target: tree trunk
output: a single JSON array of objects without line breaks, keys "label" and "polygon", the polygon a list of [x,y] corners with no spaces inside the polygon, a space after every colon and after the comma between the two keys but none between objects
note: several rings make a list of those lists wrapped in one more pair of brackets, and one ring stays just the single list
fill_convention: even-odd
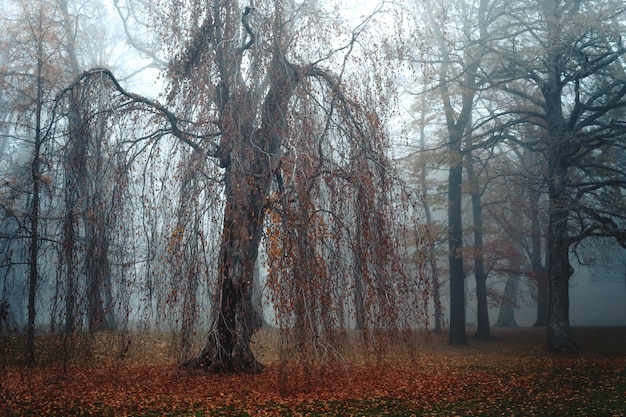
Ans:
[{"label": "tree trunk", "polygon": [[[366,330],[366,316],[364,296],[365,276],[366,272],[369,267],[367,264],[368,255],[367,244],[365,236],[371,236],[364,231],[368,228],[363,224],[370,221],[359,216],[355,220],[356,224],[355,239],[356,250],[354,252],[354,258],[355,270],[353,275],[354,281],[355,326],[357,330]],[[366,195],[367,191],[360,186],[357,192],[357,206],[367,206]]]},{"label": "tree trunk", "polygon": [[559,145],[551,156],[555,159],[550,161],[549,184],[549,226],[548,243],[549,292],[548,313],[548,350],[557,352],[572,353],[579,350],[570,337],[569,316],[569,280],[573,272],[569,259],[568,222],[569,211],[566,195],[566,178],[567,168],[562,157],[559,157]]},{"label": "tree trunk", "polygon": [[[462,78],[463,87],[460,94],[461,106],[460,112],[452,104],[452,92],[450,88],[449,70],[453,60],[450,55],[449,45],[440,27],[433,25],[433,29],[441,56],[441,64],[439,70],[439,87],[445,115],[448,134],[448,160],[449,164],[448,191],[448,237],[450,280],[450,324],[449,343],[453,345],[463,345],[468,343],[465,332],[465,277],[463,267],[462,240],[463,236],[462,223],[462,173],[463,167],[462,140],[465,134],[471,131],[471,117],[473,109],[473,103],[476,92],[477,74],[481,51],[476,49],[476,55],[468,54],[471,58],[465,65]],[[486,22],[484,18],[486,10],[486,2],[481,0],[478,13],[480,36],[485,36]],[[434,22],[431,12],[432,6],[428,1],[426,11]]]},{"label": "tree trunk", "polygon": [[[569,158],[572,153],[571,146],[575,145],[575,141],[568,129],[568,125],[563,114],[562,99],[564,84],[562,80],[564,50],[559,48],[549,49],[546,61],[550,68],[545,81],[540,85],[545,102],[545,119],[549,141],[549,146],[547,158],[549,207],[548,212],[548,261],[549,287],[548,310],[548,331],[547,344],[548,350],[569,353],[579,350],[570,338],[569,317],[569,279],[573,273],[569,260],[569,249],[571,244],[568,227],[569,205],[567,193]],[[555,23],[547,28],[549,39],[556,40],[562,38],[562,25],[557,7],[558,2],[541,2],[543,14],[546,20]]]},{"label": "tree trunk", "polygon": [[[438,333],[442,332],[443,328],[442,322],[443,318],[441,299],[440,283],[435,241],[435,236],[430,238],[428,253],[432,287],[433,295],[432,293],[434,308],[434,332]],[[420,182],[421,192],[424,197],[424,207],[426,219],[426,225],[429,231],[433,231],[433,226],[432,215],[429,202],[426,198],[428,186],[427,181],[427,167],[426,160],[423,159],[420,168]],[[420,149],[426,151],[426,134],[425,130],[426,124],[426,112],[427,104],[425,95],[421,95],[420,128]],[[416,235],[416,243],[420,237]]]},{"label": "tree trunk", "polygon": [[[107,321],[107,313],[103,296],[105,281],[109,280],[110,269],[108,259],[108,243],[106,237],[105,222],[104,217],[105,215],[99,207],[99,202],[92,202],[91,206],[84,215],[86,251],[86,262],[85,266],[87,291],[88,315],[89,331],[94,332],[106,330],[112,328]],[[94,196],[91,198],[98,198]]]},{"label": "tree trunk", "polygon": [[533,275],[536,281],[537,287],[537,315],[536,320],[533,326],[538,327],[546,326],[548,322],[548,306],[549,288],[548,275],[545,267],[541,266],[538,268],[533,268]]},{"label": "tree trunk", "polygon": [[260,328],[261,327],[272,327],[272,325],[266,320],[264,312],[263,299],[263,288],[261,284],[262,271],[261,264],[261,258],[259,255],[255,261],[254,268],[252,290],[252,301],[255,314],[259,321],[255,326]]},{"label": "tree trunk", "polygon": [[[467,340],[465,330],[465,277],[463,269],[462,242],[462,194],[461,190],[462,176],[462,164],[457,161],[455,165],[451,162],[449,176],[449,183],[448,232],[449,254],[450,282],[450,321],[449,344],[454,345],[462,345],[467,344]],[[457,159],[460,160],[460,153],[455,153],[451,150],[451,160]]]},{"label": "tree trunk", "polygon": [[517,291],[518,289],[520,269],[520,261],[518,256],[513,256],[509,261],[509,265],[510,271],[508,275],[500,307],[498,318],[495,324],[498,327],[517,327],[517,324],[515,316]]},{"label": "tree trunk", "polygon": [[43,48],[43,11],[39,9],[39,31],[40,35],[37,39],[37,56],[35,127],[34,147],[31,168],[32,191],[30,216],[30,252],[29,269],[27,333],[26,348],[26,362],[32,366],[35,362],[35,344],[36,294],[39,281],[38,259],[39,255],[39,227],[40,205],[40,184],[41,180],[40,163],[40,152],[43,140],[42,133],[43,91],[44,86],[43,71]]},{"label": "tree trunk", "polygon": [[477,309],[477,329],[474,337],[481,339],[491,339],[486,283],[487,277],[484,266],[483,245],[483,225],[482,208],[479,185],[474,171],[472,154],[469,150],[466,154],[468,179],[470,186],[470,192],[472,205],[474,244],[473,252],[474,254],[474,273],[476,285]]},{"label": "tree trunk", "polygon": [[541,228],[539,202],[541,193],[538,186],[533,186],[534,180],[529,179],[527,187],[529,194],[531,229],[531,238],[530,259],[532,271],[532,276],[537,287],[537,315],[534,327],[547,326],[548,304],[548,275],[542,259],[542,251]]},{"label": "tree trunk", "polygon": [[226,201],[219,259],[218,282],[218,293],[213,305],[213,323],[204,348],[199,357],[191,361],[191,365],[203,367],[212,372],[229,371],[256,372],[263,368],[256,360],[250,348],[252,335],[259,327],[259,320],[254,309],[252,297],[252,287],[254,276],[254,267],[258,254],[258,249],[261,238],[264,215],[264,200],[272,181],[272,169],[266,155],[260,155],[255,146],[261,147],[259,132],[242,131],[239,136],[231,139],[232,146],[229,157],[231,163],[227,166],[225,176],[225,191]]},{"label": "tree trunk", "polygon": [[255,312],[252,297],[254,267],[262,234],[265,198],[268,194],[276,166],[281,137],[284,133],[289,100],[300,79],[298,72],[283,56],[277,53],[270,68],[270,87],[263,103],[260,129],[252,129],[256,115],[254,111],[246,112],[248,98],[246,92],[235,93],[226,106],[231,108],[223,113],[230,115],[222,119],[224,135],[220,143],[220,160],[225,169],[225,194],[226,200],[218,272],[218,294],[213,306],[213,323],[204,348],[199,356],[186,364],[204,368],[212,372],[228,371],[245,372],[259,372],[263,366],[257,362],[250,347],[252,336],[259,328],[260,319]]}]

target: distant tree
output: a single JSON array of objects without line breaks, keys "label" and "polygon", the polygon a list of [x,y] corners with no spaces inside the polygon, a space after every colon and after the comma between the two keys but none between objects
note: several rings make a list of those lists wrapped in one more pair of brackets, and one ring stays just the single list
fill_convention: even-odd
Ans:
[{"label": "distant tree", "polygon": [[438,263],[438,230],[432,214],[434,202],[438,198],[430,193],[431,183],[429,180],[429,166],[428,161],[432,161],[434,155],[428,151],[426,140],[426,131],[428,114],[427,110],[429,107],[426,93],[422,93],[415,107],[419,115],[419,119],[416,122],[419,133],[419,150],[417,166],[418,184],[418,189],[425,198],[424,206],[426,226],[431,236],[429,243],[428,256],[428,261],[430,277],[432,289],[434,312],[434,326],[433,330],[438,333],[443,331],[443,315],[441,297],[441,281]]},{"label": "distant tree", "polygon": [[517,327],[517,323],[515,315],[515,312],[517,304],[517,294],[520,276],[519,271],[519,265],[515,263],[519,258],[514,257],[510,264],[511,271],[509,276],[506,281],[504,290],[501,301],[497,319],[494,325],[498,327]]},{"label": "distant tree", "polygon": [[[81,266],[80,271],[85,278],[86,300],[86,311],[89,330],[94,331],[116,328],[113,312],[109,250],[110,240],[107,235],[111,220],[115,218],[114,211],[109,206],[104,192],[106,179],[105,167],[107,163],[104,146],[106,138],[105,113],[99,112],[97,117],[90,122],[87,118],[91,115],[90,106],[102,105],[102,97],[94,100],[98,93],[75,90],[67,111],[68,131],[68,141],[64,148],[65,156],[65,197],[62,256],[60,264],[66,268],[66,332],[72,333],[75,329],[77,292],[80,287],[76,282],[77,267]],[[63,25],[65,40],[63,44],[67,58],[67,69],[70,79],[78,75],[83,67],[78,58],[77,31],[82,22],[70,13],[67,0],[61,0],[58,5]],[[79,239],[84,239],[82,244],[78,244]],[[120,206],[113,204],[113,209]]]},{"label": "distant tree", "polygon": [[[78,37],[92,22],[87,15],[76,12],[68,0],[51,3],[43,1],[29,2],[6,2],[3,20],[6,36],[1,39],[6,62],[0,73],[5,107],[2,123],[2,148],[12,150],[11,163],[4,166],[7,181],[3,183],[3,210],[6,214],[7,229],[2,237],[7,244],[7,276],[15,277],[21,263],[29,266],[27,339],[28,343],[28,361],[34,360],[34,329],[37,306],[49,307],[51,328],[55,330],[60,319],[66,334],[82,329],[82,315],[87,316],[90,330],[115,327],[112,277],[109,250],[115,230],[115,219],[121,204],[115,199],[122,194],[123,174],[120,170],[111,173],[115,166],[106,146],[109,134],[106,111],[94,111],[96,107],[104,108],[104,96],[88,85],[83,91],[74,90],[67,109],[58,96],[86,64],[80,60],[87,55]],[[29,240],[29,259],[17,259],[24,251],[19,248],[25,233]],[[9,283],[8,278],[3,281],[5,288],[20,288],[20,282]],[[29,181],[21,174],[26,164],[28,154]],[[27,227],[22,216],[30,222]],[[27,211],[20,204],[29,205]]]},{"label": "distant tree", "polygon": [[[416,5],[416,10],[420,10],[420,15],[426,16],[429,23],[426,27],[433,35],[434,43],[432,47],[436,54],[427,57],[417,54],[410,59],[416,62],[436,66],[439,77],[437,87],[440,93],[448,136],[447,144],[449,172],[448,179],[448,236],[450,283],[450,324],[449,343],[456,345],[466,344],[465,323],[465,274],[463,264],[463,205],[462,193],[464,158],[464,142],[473,136],[472,116],[475,109],[475,100],[481,88],[482,77],[479,71],[482,59],[488,52],[490,14],[495,11],[490,2],[485,0],[472,5],[465,3],[427,1],[423,7]],[[484,315],[486,304],[486,291],[480,291],[480,337],[488,337],[489,329],[488,316]],[[483,288],[484,274],[480,274],[479,265],[478,287]],[[480,231],[477,239],[480,244]],[[444,32],[443,27],[450,28]]]},{"label": "distant tree", "polygon": [[[534,326],[545,326],[547,318],[548,294],[545,248],[547,217],[544,208],[546,199],[545,192],[545,165],[541,158],[522,144],[528,141],[534,141],[539,133],[536,127],[528,125],[520,125],[518,130],[509,129],[507,134],[515,138],[516,143],[499,144],[501,150],[495,163],[491,164],[497,178],[491,185],[487,205],[487,216],[495,227],[501,230],[500,239],[508,243],[502,248],[511,265],[503,267],[508,272],[507,285],[510,291],[520,285],[511,281],[527,279],[535,294],[537,302],[537,318]],[[508,306],[513,304],[506,301],[506,294],[502,302]],[[506,103],[500,103],[500,108],[506,108]]]},{"label": "distant tree", "polygon": [[10,181],[2,185],[23,192],[25,208],[13,207],[10,214],[27,231],[28,241],[28,258],[23,261],[28,265],[26,343],[26,362],[33,365],[35,361],[35,339],[37,307],[37,295],[41,282],[40,264],[44,255],[42,248],[45,229],[43,219],[43,196],[50,184],[50,177],[44,154],[44,146],[48,146],[51,140],[51,131],[48,123],[49,113],[48,105],[54,93],[54,87],[60,75],[59,67],[60,57],[57,47],[61,34],[58,29],[59,17],[55,9],[45,2],[39,1],[30,4],[18,3],[12,8],[7,8],[6,29],[10,34],[4,41],[9,65],[0,74],[3,90],[11,97],[14,108],[13,116],[7,128],[11,133],[12,144],[7,145],[25,152],[28,156],[26,179],[20,183]]}]

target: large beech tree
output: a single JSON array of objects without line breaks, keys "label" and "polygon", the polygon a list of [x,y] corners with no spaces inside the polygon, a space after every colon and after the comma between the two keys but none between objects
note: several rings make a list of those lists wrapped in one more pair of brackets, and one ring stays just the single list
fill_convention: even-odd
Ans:
[{"label": "large beech tree", "polygon": [[[321,343],[348,320],[357,316],[358,326],[407,327],[421,313],[417,307],[419,271],[408,274],[401,241],[408,231],[394,234],[394,228],[401,226],[393,212],[407,197],[397,188],[385,155],[387,143],[384,126],[391,92],[382,56],[387,46],[366,31],[377,11],[351,29],[339,17],[312,4],[280,1],[261,5],[212,0],[156,4],[159,13],[155,15],[170,62],[168,71],[169,89],[166,105],[126,91],[108,69],[96,69],[83,73],[63,94],[69,96],[94,77],[107,78],[102,88],[111,88],[123,103],[116,106],[153,113],[163,126],[152,139],[169,133],[193,150],[189,163],[211,175],[222,175],[223,189],[215,201],[224,200],[223,220],[213,293],[211,323],[201,354],[185,363],[212,371],[235,371],[254,372],[262,369],[251,351],[251,338],[262,322],[252,300],[255,263],[267,224],[274,233],[267,236],[275,304],[284,328],[296,326],[301,348]],[[172,240],[195,239],[202,233],[179,219]],[[360,73],[355,63],[381,70]],[[409,212],[419,216],[420,208],[414,204]],[[402,315],[397,312],[401,306],[408,306]],[[351,294],[348,288],[358,288],[358,294]]]}]

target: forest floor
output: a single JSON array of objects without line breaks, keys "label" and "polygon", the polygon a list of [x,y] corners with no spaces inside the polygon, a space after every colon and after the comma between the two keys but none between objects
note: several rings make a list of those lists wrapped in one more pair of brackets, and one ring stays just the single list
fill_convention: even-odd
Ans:
[{"label": "forest floor", "polygon": [[13,360],[14,347],[11,341],[4,340],[0,371],[0,416],[88,415],[123,416],[455,416],[626,416],[626,328],[572,328],[572,335],[583,353],[576,356],[548,354],[545,350],[546,328],[493,329],[494,340],[481,341],[470,338],[468,346],[456,347],[448,346],[446,336],[431,334],[414,338],[410,349],[399,342],[374,357],[357,359],[353,357],[316,367],[293,366],[281,368],[277,353],[277,336],[268,330],[255,343],[256,355],[268,366],[263,373],[254,375],[228,374],[213,375],[178,370],[173,359],[175,348],[168,335],[139,334],[123,337],[113,334],[85,341],[74,341],[73,349],[86,352],[82,357],[63,364],[61,347],[43,336],[38,342],[40,357],[37,367],[28,368]]}]

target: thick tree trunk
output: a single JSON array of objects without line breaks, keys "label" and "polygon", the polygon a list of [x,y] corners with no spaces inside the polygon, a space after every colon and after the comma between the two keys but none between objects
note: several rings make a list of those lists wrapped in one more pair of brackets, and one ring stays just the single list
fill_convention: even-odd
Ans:
[{"label": "thick tree trunk", "polygon": [[[204,348],[199,357],[189,363],[194,366],[202,367],[212,372],[228,371],[245,372],[258,372],[263,368],[256,360],[250,347],[252,336],[259,327],[260,322],[254,309],[252,298],[254,271],[254,264],[257,257],[263,222],[264,197],[271,183],[271,172],[264,174],[254,165],[234,163],[229,166],[226,173],[226,187],[225,191],[227,202],[224,217],[218,281],[218,297],[214,302],[213,323]],[[241,141],[241,149],[233,151],[233,156],[249,155],[252,149],[248,141]]]},{"label": "thick tree trunk", "polygon": [[105,307],[105,301],[103,297],[105,282],[109,280],[110,269],[108,259],[108,247],[104,222],[104,214],[97,206],[92,203],[91,209],[84,215],[86,250],[86,276],[88,309],[87,313],[90,332],[94,332],[106,330],[113,328],[107,320],[107,310],[110,306]]},{"label": "thick tree trunk", "polygon": [[548,349],[553,352],[576,353],[579,349],[570,337],[569,314],[569,278],[573,271],[568,261],[563,259],[561,253],[555,259],[551,259],[551,264],[558,264],[551,268],[551,274],[549,294],[548,337]]},{"label": "thick tree trunk", "polygon": [[549,174],[549,227],[548,242],[549,295],[548,310],[548,350],[556,352],[572,353],[579,350],[570,337],[569,316],[569,280],[573,272],[569,259],[568,219],[569,213],[566,195],[566,179],[567,167],[562,158],[559,158],[558,146],[557,151],[552,155],[554,159],[550,161]]},{"label": "thick tree trunk", "polygon": [[[562,99],[564,83],[561,78],[563,70],[563,50],[559,48],[548,50],[547,61],[551,70],[540,87],[545,100],[545,120],[549,137],[548,162],[548,193],[549,197],[548,222],[548,260],[549,288],[548,311],[548,331],[547,344],[548,350],[569,353],[579,350],[570,338],[569,317],[569,279],[573,273],[569,260],[569,250],[571,243],[569,238],[568,221],[570,207],[567,194],[569,159],[575,141],[568,129],[568,125],[563,114]],[[542,11],[546,19],[559,22],[557,2],[542,2]],[[559,23],[548,27],[548,39],[560,39],[562,27]]]},{"label": "thick tree trunk", "polygon": [[263,366],[258,363],[250,347],[253,334],[258,330],[260,319],[255,312],[252,297],[254,268],[263,229],[265,199],[271,186],[281,141],[285,128],[288,102],[300,79],[297,70],[280,55],[275,57],[270,68],[270,87],[263,103],[260,129],[251,128],[257,115],[250,109],[246,92],[235,93],[226,104],[227,110],[222,121],[224,135],[220,143],[220,162],[226,167],[225,180],[226,203],[220,253],[218,277],[218,293],[213,305],[213,324],[201,354],[186,365],[201,367],[213,372],[259,372]]}]

